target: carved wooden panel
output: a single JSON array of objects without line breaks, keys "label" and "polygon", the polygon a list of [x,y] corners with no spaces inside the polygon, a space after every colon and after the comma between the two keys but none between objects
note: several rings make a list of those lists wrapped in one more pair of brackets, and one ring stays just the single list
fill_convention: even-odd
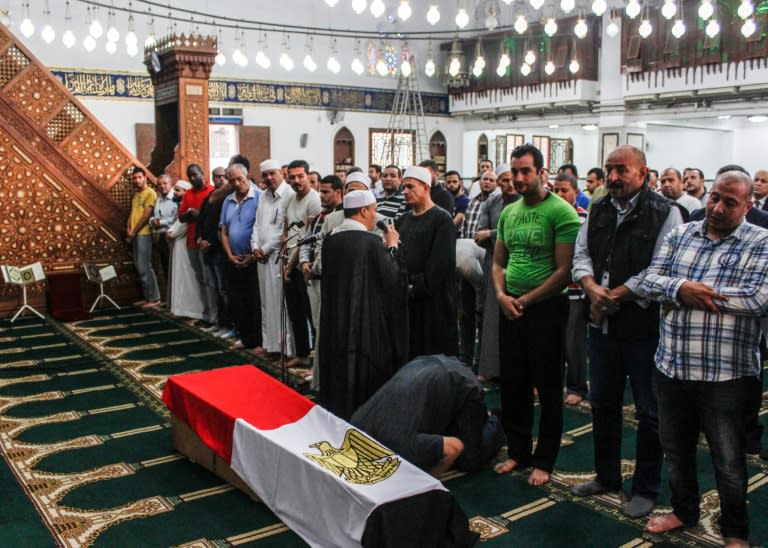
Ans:
[{"label": "carved wooden panel", "polygon": [[85,118],[84,114],[74,104],[70,102],[46,125],[46,134],[54,141],[58,143],[63,141]]},{"label": "carved wooden panel", "polygon": [[205,101],[187,98],[184,105],[184,112],[182,118],[185,127],[183,131],[185,150],[187,157],[187,165],[190,163],[197,163],[203,166],[204,174],[207,170],[208,158],[208,112],[207,101]]},{"label": "carved wooden panel", "polygon": [[4,91],[8,100],[17,111],[26,115],[36,125],[41,125],[46,122],[58,112],[66,101],[66,94],[40,67],[33,65],[23,71]]},{"label": "carved wooden panel", "polygon": [[17,48],[12,45],[0,59],[0,86],[4,86],[21,70],[29,64],[29,59]]},{"label": "carved wooden panel", "polygon": [[93,176],[94,181],[108,190],[114,177],[128,164],[129,158],[116,145],[113,138],[90,120],[79,125],[62,146],[68,156],[84,170]]},{"label": "carved wooden panel", "polygon": [[[132,188],[129,178],[129,170],[140,163],[104,127],[4,26],[0,24],[0,264],[22,265],[41,260],[47,273],[62,270],[80,270],[82,261],[115,265],[119,276],[112,286],[113,294],[127,300],[136,295],[134,270],[122,238]],[[0,316],[18,306],[18,288],[0,284]],[[42,293],[32,291],[31,302],[40,305]]]},{"label": "carved wooden panel", "polygon": [[52,267],[54,263],[102,260],[106,258],[118,260],[123,257],[123,246],[119,243],[118,236],[101,225],[96,217],[89,213],[85,205],[71,195],[54,176],[33,160],[32,153],[17,142],[6,132],[0,129],[0,170],[3,174],[3,183],[0,187],[0,264],[25,264],[36,261],[42,261],[46,267]]}]

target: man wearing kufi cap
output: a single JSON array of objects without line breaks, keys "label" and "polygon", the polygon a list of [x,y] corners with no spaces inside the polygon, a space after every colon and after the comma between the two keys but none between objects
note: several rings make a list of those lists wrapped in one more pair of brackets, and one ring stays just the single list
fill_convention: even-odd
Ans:
[{"label": "man wearing kufi cap", "polygon": [[407,276],[398,249],[399,236],[392,225],[388,226],[383,243],[380,236],[371,233],[377,221],[375,195],[369,190],[351,190],[343,197],[344,221],[328,236],[323,249],[325,264],[321,280],[320,383],[320,402],[330,411],[348,421],[354,411],[381,387],[408,360]]},{"label": "man wearing kufi cap", "polygon": [[[335,211],[326,216],[321,231],[321,238],[316,246],[315,253],[315,264],[314,269],[318,274],[322,274],[322,252],[323,240],[336,228],[341,225],[345,218],[343,211]],[[370,190],[371,186],[370,178],[365,174],[360,171],[355,171],[348,175],[344,184],[344,195],[354,190]],[[383,233],[375,226],[373,232],[383,237]],[[382,216],[377,213],[377,219],[382,220]]]},{"label": "man wearing kufi cap", "polygon": [[[262,341],[264,351],[270,353],[280,352],[282,299],[281,262],[274,259],[279,254],[284,225],[285,208],[288,199],[295,191],[283,180],[280,161],[270,159],[260,163],[260,170],[267,187],[260,197],[251,239],[251,247],[253,255],[259,262],[259,284],[262,313]],[[293,355],[293,344],[291,331],[287,329],[285,334],[286,340],[286,351],[288,355]]]},{"label": "man wearing kufi cap", "polygon": [[430,195],[432,177],[428,169],[411,165],[404,173],[403,191],[406,201],[412,209],[397,220],[396,227],[403,245],[402,249],[408,269],[409,284],[410,344],[409,357],[428,354],[456,355],[458,338],[456,296],[456,231],[450,216],[445,210],[435,206]]},{"label": "man wearing kufi cap", "polygon": [[446,211],[453,216],[454,202],[451,193],[438,183],[439,167],[435,161],[429,159],[421,161],[419,166],[427,170],[430,175],[430,195],[433,203]]}]

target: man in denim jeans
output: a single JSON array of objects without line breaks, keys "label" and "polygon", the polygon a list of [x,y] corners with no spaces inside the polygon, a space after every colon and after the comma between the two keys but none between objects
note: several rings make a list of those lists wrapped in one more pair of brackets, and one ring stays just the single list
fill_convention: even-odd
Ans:
[{"label": "man in denim jeans", "polygon": [[134,303],[135,306],[141,306],[149,308],[156,307],[161,303],[157,281],[151,265],[152,233],[148,222],[154,211],[154,207],[157,200],[156,192],[148,185],[144,169],[140,167],[135,167],[132,174],[132,178],[136,191],[132,199],[131,208],[126,225],[126,242],[132,245],[133,261],[140,281],[144,298]]},{"label": "man in denim jeans", "polygon": [[752,183],[748,175],[737,171],[728,171],[718,176],[709,196],[705,220],[682,225],[668,235],[637,290],[641,296],[661,302],[660,342],[655,357],[654,387],[658,397],[660,438],[667,462],[673,512],[656,516],[649,521],[647,530],[657,533],[697,524],[700,515],[696,460],[699,431],[705,433],[712,457],[721,509],[719,525],[727,547],[747,547],[749,531],[747,507],[747,475],[745,459],[745,430],[750,391],[761,368],[759,345],[761,333],[760,318],[768,313],[768,232],[744,221],[751,206]]}]

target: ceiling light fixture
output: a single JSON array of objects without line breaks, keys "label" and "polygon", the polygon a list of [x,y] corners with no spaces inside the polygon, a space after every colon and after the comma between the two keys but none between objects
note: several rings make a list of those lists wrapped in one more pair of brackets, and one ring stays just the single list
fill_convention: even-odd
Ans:
[{"label": "ceiling light fixture", "polygon": [[707,20],[713,15],[714,11],[714,7],[710,0],[702,0],[702,1],[698,9],[698,13],[699,17],[703,20]]},{"label": "ceiling light fixture", "polygon": [[366,8],[366,0],[352,0],[352,8],[358,15],[363,13],[363,12]]},{"label": "ceiling light fixture", "polygon": [[528,26],[527,20],[523,14],[519,14],[516,19],[514,23],[514,30],[519,34],[523,34],[527,30]]},{"label": "ceiling light fixture", "polygon": [[591,6],[593,13],[597,16],[602,16],[607,9],[607,4],[605,0],[594,0]]},{"label": "ceiling light fixture", "polygon": [[557,31],[557,24],[554,17],[549,17],[544,27],[544,32],[548,35],[546,36],[552,37]]},{"label": "ceiling light fixture", "polygon": [[469,17],[467,12],[465,8],[460,8],[457,13],[455,20],[456,25],[460,28],[464,28],[469,22]]},{"label": "ceiling light fixture", "polygon": [[427,20],[430,25],[436,25],[440,20],[441,15],[437,4],[432,4],[427,12],[426,17]]},{"label": "ceiling light fixture", "polygon": [[373,0],[370,5],[370,10],[372,15],[376,18],[380,17],[384,13],[386,9],[386,5],[384,4],[383,0]]},{"label": "ceiling light fixture", "polygon": [[676,0],[665,0],[664,4],[661,10],[662,15],[668,20],[670,20],[674,17],[677,12],[677,7]]},{"label": "ceiling light fixture", "polygon": [[743,24],[741,28],[741,32],[744,37],[747,38],[751,37],[757,30],[757,26],[754,18],[748,18]]},{"label": "ceiling light fixture", "polygon": [[632,19],[636,18],[640,14],[641,8],[640,4],[639,4],[638,0],[630,0],[626,7],[625,6],[625,11],[628,17]]},{"label": "ceiling light fixture", "polygon": [[671,32],[674,37],[678,39],[684,35],[686,31],[686,27],[682,19],[677,19],[671,28]]},{"label": "ceiling light fixture", "polygon": [[412,14],[412,10],[408,0],[401,0],[400,6],[398,8],[397,13],[399,18],[403,21],[409,19]]},{"label": "ceiling light fixture", "polygon": [[737,11],[738,15],[743,19],[747,19],[753,14],[754,10],[754,6],[750,0],[742,0]]},{"label": "ceiling light fixture", "polygon": [[585,38],[588,32],[588,28],[586,22],[583,18],[579,18],[574,28],[574,33],[577,37],[577,38],[581,39]]}]

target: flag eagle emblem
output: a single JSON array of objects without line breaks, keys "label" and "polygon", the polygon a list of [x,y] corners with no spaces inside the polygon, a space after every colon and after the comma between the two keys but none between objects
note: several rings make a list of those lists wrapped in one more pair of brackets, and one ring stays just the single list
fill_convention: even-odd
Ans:
[{"label": "flag eagle emblem", "polygon": [[399,468],[400,461],[391,451],[361,432],[355,429],[348,429],[345,434],[343,442],[340,448],[334,448],[328,441],[321,441],[308,446],[319,450],[321,454],[303,453],[306,457],[323,467],[327,470],[353,484],[364,484],[371,485],[387,479]]}]

